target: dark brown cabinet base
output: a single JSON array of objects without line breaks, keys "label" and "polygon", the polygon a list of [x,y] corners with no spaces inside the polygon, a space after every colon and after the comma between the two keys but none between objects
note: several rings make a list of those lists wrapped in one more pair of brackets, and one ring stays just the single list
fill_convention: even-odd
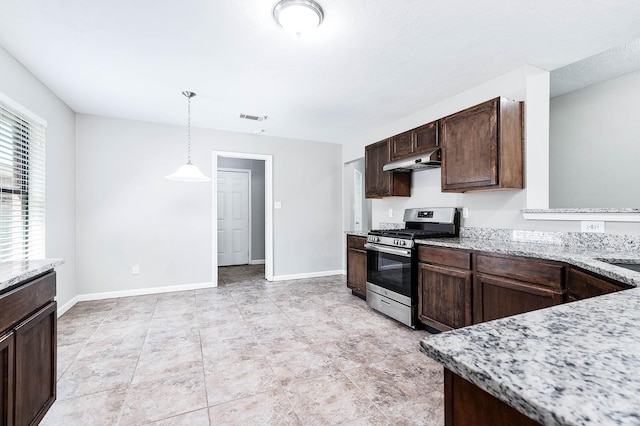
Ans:
[{"label": "dark brown cabinet base", "polygon": [[531,426],[540,424],[524,415],[507,404],[445,368],[444,375],[445,409],[445,426]]},{"label": "dark brown cabinet base", "polygon": [[366,251],[364,245],[366,242],[366,238],[352,235],[347,235],[347,287],[351,288],[353,294],[366,299],[366,280],[367,258]]},{"label": "dark brown cabinet base", "polygon": [[0,409],[0,426],[11,426],[34,425],[40,422],[56,398],[56,337],[57,315],[55,296],[56,277],[53,271],[25,283],[6,293],[0,295]]},{"label": "dark brown cabinet base", "polygon": [[515,256],[492,254],[441,247],[419,246],[418,251],[419,270],[418,279],[418,318],[422,324],[440,331],[444,331],[484,322],[630,288],[630,286],[594,274],[560,262]]}]

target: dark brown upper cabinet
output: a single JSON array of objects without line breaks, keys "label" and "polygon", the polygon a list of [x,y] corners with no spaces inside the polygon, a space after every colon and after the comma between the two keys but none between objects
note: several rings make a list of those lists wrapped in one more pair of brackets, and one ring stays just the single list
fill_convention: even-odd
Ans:
[{"label": "dark brown upper cabinet", "polygon": [[442,152],[442,167],[441,171],[443,192],[461,192],[486,190],[519,189],[523,188],[523,152],[522,119],[523,103],[499,97],[443,118],[440,125],[440,144]]},{"label": "dark brown upper cabinet", "polygon": [[[438,122],[434,121],[409,131],[402,133],[391,138],[391,160],[393,161],[424,153],[438,146]],[[433,160],[438,159],[432,157]]]},{"label": "dark brown upper cabinet", "polygon": [[383,166],[391,160],[391,140],[388,139],[369,145],[365,147],[365,198],[378,198],[399,196],[406,197],[410,196],[411,178],[411,174],[407,172],[383,172]]}]

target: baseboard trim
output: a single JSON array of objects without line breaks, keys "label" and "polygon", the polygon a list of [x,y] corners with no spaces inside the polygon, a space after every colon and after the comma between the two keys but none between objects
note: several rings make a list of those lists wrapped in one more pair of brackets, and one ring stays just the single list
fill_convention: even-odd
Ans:
[{"label": "baseboard trim", "polygon": [[280,281],[300,279],[322,277],[336,275],[342,275],[342,270],[334,270],[332,271],[323,271],[317,272],[296,274],[282,275],[273,275],[273,281]]},{"label": "baseboard trim", "polygon": [[214,287],[218,287],[211,282],[206,282],[204,283],[199,283],[180,285],[146,288],[127,290],[108,292],[95,293],[81,294],[76,297],[77,301],[90,301],[124,297],[146,295],[182,291],[194,290]]},{"label": "baseboard trim", "polygon": [[258,260],[251,260],[249,261],[249,265],[256,265],[265,264],[265,259],[260,259]]},{"label": "baseboard trim", "polygon": [[78,301],[78,296],[74,296],[72,299],[57,309],[57,317],[59,318],[76,304],[79,300]]}]

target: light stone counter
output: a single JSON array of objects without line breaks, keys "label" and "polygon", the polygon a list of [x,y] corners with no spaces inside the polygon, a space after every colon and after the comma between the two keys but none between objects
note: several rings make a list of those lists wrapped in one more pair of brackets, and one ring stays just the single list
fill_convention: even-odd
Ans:
[{"label": "light stone counter", "polygon": [[640,249],[634,247],[610,245],[600,247],[573,245],[560,245],[509,241],[498,239],[494,240],[488,239],[460,238],[441,239],[434,239],[416,240],[416,243],[428,245],[477,251],[492,254],[501,254],[536,258],[564,262],[635,287],[640,287],[640,273],[608,263],[640,263]]},{"label": "light stone counter", "polygon": [[[426,337],[421,343],[424,352],[450,370],[530,417],[546,425],[640,425],[640,288],[632,289],[505,318]],[[636,287],[640,287],[640,273],[606,263],[601,260],[623,263],[640,263],[640,251],[633,241],[625,245],[609,244],[599,245],[559,245],[485,239],[460,238],[423,240],[423,244],[491,253],[530,257],[565,262]]]},{"label": "light stone counter", "polygon": [[640,425],[640,329],[637,324],[640,317],[640,289],[636,288],[476,325],[426,337],[421,342],[422,350],[450,370],[530,417],[546,425]]},{"label": "light stone counter", "polygon": [[0,293],[3,293],[21,282],[50,270],[59,265],[64,263],[64,259],[43,259],[39,260],[11,261],[0,263]]}]

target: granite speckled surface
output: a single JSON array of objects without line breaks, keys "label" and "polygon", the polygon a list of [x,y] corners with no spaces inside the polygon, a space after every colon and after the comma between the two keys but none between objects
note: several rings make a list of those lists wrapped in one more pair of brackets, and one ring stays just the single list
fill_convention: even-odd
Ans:
[{"label": "granite speckled surface", "polygon": [[367,237],[368,235],[368,231],[345,231],[345,234],[348,235],[358,236],[363,237]]},{"label": "granite speckled surface", "polygon": [[527,213],[640,213],[640,208],[553,208],[551,209],[524,209],[520,212]]},{"label": "granite speckled surface", "polygon": [[640,287],[640,273],[610,264],[613,263],[640,263],[640,241],[636,241],[633,236],[621,236],[586,234],[584,240],[578,241],[579,236],[573,236],[568,233],[539,233],[545,238],[550,238],[557,243],[543,243],[512,240],[513,232],[509,230],[485,230],[471,231],[467,228],[461,231],[461,235],[483,235],[484,238],[468,238],[434,239],[416,240],[417,243],[422,244],[500,254],[529,257],[564,262],[635,287]]},{"label": "granite speckled surface", "polygon": [[421,342],[422,350],[450,370],[512,406],[532,418],[546,425],[640,425],[640,353],[640,329],[637,325],[640,308],[640,288],[623,291],[502,319],[426,337]]},{"label": "granite speckled surface", "polygon": [[[640,311],[640,288],[633,289],[514,316],[427,337],[421,342],[422,350],[447,368],[534,419],[546,425],[583,425],[640,424],[640,344],[640,329],[637,325]],[[640,273],[607,263],[640,263],[640,236],[466,228],[459,233],[465,238],[419,240],[424,244],[490,253],[529,257],[564,262],[636,287],[640,286]]]},{"label": "granite speckled surface", "polygon": [[64,263],[64,259],[44,259],[40,260],[10,261],[0,263],[0,294],[10,289],[17,284],[29,278],[36,276]]}]

